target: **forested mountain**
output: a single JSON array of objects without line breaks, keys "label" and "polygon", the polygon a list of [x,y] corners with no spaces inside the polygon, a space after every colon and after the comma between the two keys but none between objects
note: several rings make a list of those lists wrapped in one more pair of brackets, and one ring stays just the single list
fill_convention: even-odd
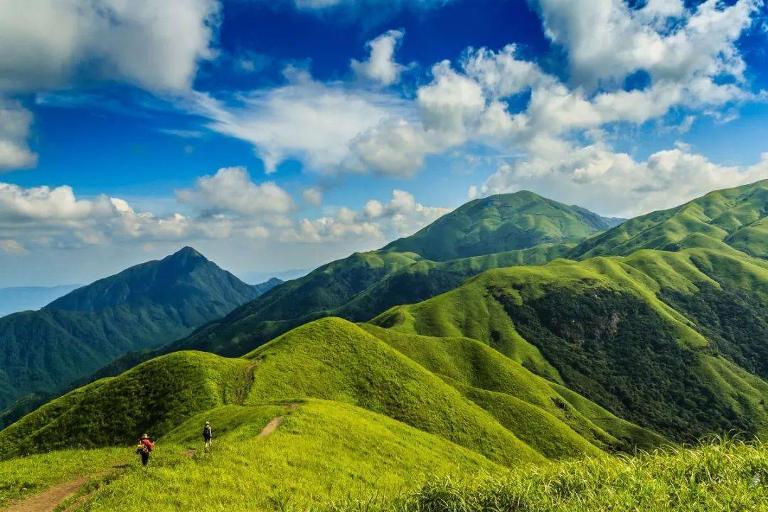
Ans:
[{"label": "forested mountain", "polygon": [[29,393],[54,393],[74,381],[90,374],[122,355],[132,351],[157,347],[186,334],[202,324],[226,314],[239,305],[258,296],[261,290],[242,282],[230,273],[223,270],[193,249],[188,247],[161,260],[144,263],[71,292],[38,311],[21,312],[0,318],[0,408]]},{"label": "forested mountain", "polygon": [[240,355],[292,328],[319,317],[334,315],[356,321],[365,320],[394,305],[420,301],[456,287],[469,277],[491,268],[522,264],[540,264],[565,255],[576,242],[616,224],[617,219],[606,219],[579,207],[565,205],[525,191],[475,200],[444,216],[412,236],[400,239],[377,251],[356,254],[323,266],[301,278],[287,282],[256,300],[242,306],[220,321],[207,325],[189,337],[174,344],[173,349],[194,348],[229,355]]}]

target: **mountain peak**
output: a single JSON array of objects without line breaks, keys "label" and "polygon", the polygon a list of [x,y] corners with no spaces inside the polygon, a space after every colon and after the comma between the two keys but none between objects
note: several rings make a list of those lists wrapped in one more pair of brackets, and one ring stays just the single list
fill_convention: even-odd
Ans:
[{"label": "mountain peak", "polygon": [[153,301],[159,304],[167,304],[176,303],[189,293],[196,293],[204,291],[213,297],[236,295],[230,302],[237,303],[255,295],[251,287],[216,265],[192,247],[186,246],[176,252],[158,261],[151,261],[134,266],[112,276],[102,279],[72,292],[46,306],[47,309],[86,311],[98,311],[102,309],[128,303]]},{"label": "mountain peak", "polygon": [[615,224],[583,208],[571,206],[546,198],[526,189],[511,193],[494,195],[474,200],[445,215],[410,237],[399,239],[383,248],[387,251],[414,252],[432,260],[439,261],[525,249],[542,244],[555,244],[579,241],[598,232],[609,228]]},{"label": "mountain peak", "polygon": [[183,260],[198,259],[206,261],[209,261],[204,255],[192,247],[190,246],[184,246],[184,247],[163,259],[168,260],[174,259],[176,260],[181,259]]}]

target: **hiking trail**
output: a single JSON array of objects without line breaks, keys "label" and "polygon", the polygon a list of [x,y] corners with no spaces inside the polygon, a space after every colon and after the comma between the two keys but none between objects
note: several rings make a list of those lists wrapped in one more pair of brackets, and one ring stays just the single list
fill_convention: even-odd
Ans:
[{"label": "hiking trail", "polygon": [[260,431],[258,438],[264,438],[269,436],[276,431],[277,428],[279,427],[283,420],[283,416],[278,416],[269,421],[270,422]]},{"label": "hiking trail", "polygon": [[[284,419],[284,415],[273,417],[261,431],[258,436],[260,438],[265,438],[273,434],[282,423]],[[284,406],[286,415],[288,415],[299,408],[300,403],[291,403]]]},{"label": "hiking trail", "polygon": [[51,512],[68,498],[76,493],[84,485],[89,481],[89,477],[82,476],[76,479],[60,483],[49,487],[39,494],[32,496],[14,504],[9,507],[5,512]]}]

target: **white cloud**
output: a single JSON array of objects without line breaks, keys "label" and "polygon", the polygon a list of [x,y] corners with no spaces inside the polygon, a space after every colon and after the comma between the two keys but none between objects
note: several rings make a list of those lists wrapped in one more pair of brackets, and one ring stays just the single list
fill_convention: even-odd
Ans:
[{"label": "white cloud", "polygon": [[333,217],[328,215],[313,219],[302,219],[297,226],[282,233],[281,240],[287,242],[298,241],[316,243],[322,243],[353,239],[366,239],[381,244],[394,238],[411,234],[448,212],[448,208],[428,207],[418,203],[412,194],[401,190],[393,190],[391,200],[386,203],[370,199],[360,211],[354,211],[347,208],[340,208]]},{"label": "white cloud", "polygon": [[[761,3],[757,0],[739,0],[733,6],[722,7],[718,0],[707,0],[691,12],[683,10],[679,0],[649,2],[643,9],[632,11],[623,0],[538,0],[547,37],[566,48],[575,82],[592,87],[604,80],[617,81],[637,70],[645,70],[655,79],[679,82],[698,76],[732,75],[740,77],[743,63],[735,46],[736,39],[751,22],[751,16]],[[671,27],[657,23],[673,16],[676,21]]]},{"label": "white cloud", "polygon": [[7,169],[17,169],[31,167],[37,163],[37,157],[29,148],[27,142],[30,133],[32,121],[32,114],[18,103],[11,101],[4,101],[0,96],[0,171]]},{"label": "white cloud", "polygon": [[323,198],[323,194],[322,190],[316,187],[311,187],[306,189],[302,193],[302,200],[306,203],[313,206],[321,206]]},{"label": "white cloud", "polygon": [[402,110],[403,101],[390,96],[347,89],[339,84],[322,84],[311,79],[305,72],[290,73],[291,83],[272,90],[253,92],[241,98],[238,106],[228,105],[207,95],[197,93],[192,109],[211,119],[210,129],[250,142],[264,161],[268,172],[273,172],[278,164],[285,159],[294,158],[301,160],[313,170],[325,173],[337,173],[350,155],[350,143],[361,134]]},{"label": "white cloud", "polygon": [[199,60],[212,57],[211,42],[217,21],[218,3],[214,0],[92,0],[84,3],[74,0],[0,0],[0,91],[13,92],[35,91],[65,87],[85,81],[114,80],[131,83],[150,90],[184,89],[190,87]]},{"label": "white cloud", "polygon": [[194,188],[178,190],[176,194],[178,201],[207,216],[219,214],[231,214],[251,216],[265,213],[270,214],[286,214],[294,208],[293,200],[287,192],[273,182],[268,182],[257,184],[253,182],[245,169],[241,167],[220,168],[215,175],[197,178]]},{"label": "white cloud", "polygon": [[547,146],[523,161],[503,165],[479,188],[482,195],[528,189],[570,204],[577,204],[608,215],[632,216],[675,206],[715,189],[736,186],[768,178],[768,153],[757,163],[751,166],[743,167],[717,165],[701,155],[693,153],[685,146],[652,154],[644,161],[638,161],[626,153],[615,152],[601,143],[578,148],[567,144],[561,147]]},{"label": "white cloud", "polygon": [[360,77],[387,86],[397,82],[404,67],[396,62],[394,58],[395,49],[404,35],[403,31],[397,30],[390,30],[367,43],[370,53],[368,60],[362,62],[353,59],[351,62],[351,69]]},{"label": "white cloud", "polygon": [[211,43],[216,29],[219,4],[217,0],[93,0],[85,2],[74,0],[0,0],[0,170],[33,167],[38,159],[27,145],[33,114],[9,99],[13,95],[76,87],[97,82],[124,82],[152,91],[177,91],[190,89],[200,60],[215,56]]},{"label": "white cloud", "polygon": [[29,188],[25,189],[16,185],[5,183],[0,183],[0,217],[1,221],[23,223],[40,221],[51,222],[67,222],[109,216],[113,213],[114,207],[106,196],[100,196],[92,200],[82,199],[77,199],[71,187],[63,186],[52,188],[46,186]]}]

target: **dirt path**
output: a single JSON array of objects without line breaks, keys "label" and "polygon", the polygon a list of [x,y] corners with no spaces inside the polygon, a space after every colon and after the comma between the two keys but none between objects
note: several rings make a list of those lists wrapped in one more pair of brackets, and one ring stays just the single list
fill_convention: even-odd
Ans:
[{"label": "dirt path", "polygon": [[[274,433],[281,424],[283,422],[284,416],[276,416],[262,429],[258,437],[261,438],[265,438],[269,436]],[[300,407],[300,403],[290,403],[284,405],[285,414],[289,415]]]},{"label": "dirt path", "polygon": [[89,481],[89,477],[81,477],[76,479],[61,483],[50,487],[41,493],[17,503],[6,510],[6,512],[51,512],[66,499],[74,494],[85,484]]},{"label": "dirt path", "polygon": [[269,436],[276,431],[277,428],[279,427],[283,420],[283,416],[277,416],[270,421],[261,431],[258,437],[265,438]]}]

